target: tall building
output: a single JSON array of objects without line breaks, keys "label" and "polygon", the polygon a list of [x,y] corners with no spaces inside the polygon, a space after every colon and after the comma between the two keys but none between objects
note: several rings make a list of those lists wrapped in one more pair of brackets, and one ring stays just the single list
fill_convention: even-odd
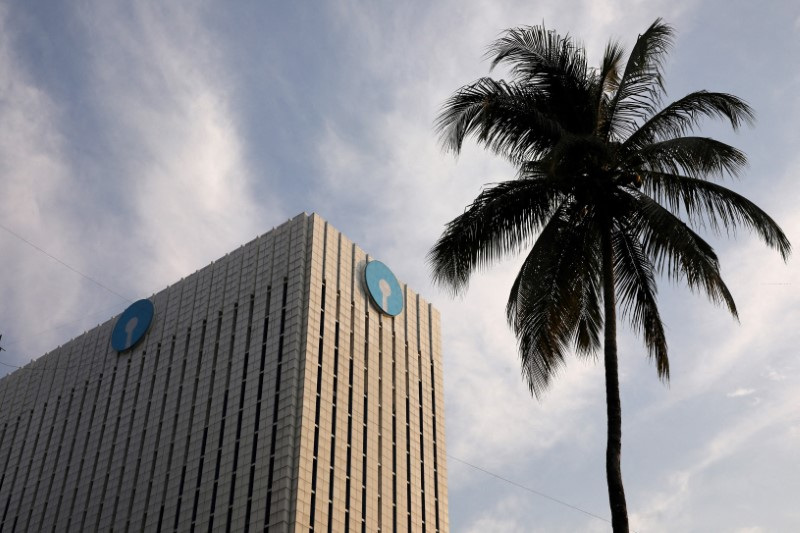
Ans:
[{"label": "tall building", "polygon": [[0,380],[0,531],[133,531],[448,532],[448,519],[440,329],[438,312],[319,216],[298,216],[93,329]]}]

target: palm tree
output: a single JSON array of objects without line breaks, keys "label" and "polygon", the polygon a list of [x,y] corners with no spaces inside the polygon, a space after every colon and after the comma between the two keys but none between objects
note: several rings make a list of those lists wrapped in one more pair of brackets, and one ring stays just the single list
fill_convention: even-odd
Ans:
[{"label": "palm tree", "polygon": [[458,90],[445,103],[435,123],[445,148],[459,154],[465,139],[473,136],[480,144],[511,161],[519,171],[515,179],[487,186],[461,215],[450,221],[429,254],[434,280],[458,292],[466,289],[471,273],[508,254],[531,247],[513,284],[507,306],[507,318],[518,340],[523,377],[538,399],[563,364],[565,353],[572,348],[580,356],[593,356],[603,344],[608,425],[606,467],[613,531],[628,531],[628,518],[620,466],[621,417],[616,336],[617,311],[641,334],[661,380],[669,380],[668,346],[656,301],[655,275],[660,274],[699,290],[737,316],[736,305],[720,274],[718,256],[691,227],[708,227],[717,232],[744,225],[787,259],[791,245],[779,226],[764,211],[740,195],[718,184],[714,179],[740,174],[747,162],[744,153],[715,139],[689,135],[704,117],[724,119],[735,129],[754,120],[753,111],[744,101],[727,93],[696,91],[662,108],[662,62],[672,42],[672,28],[658,19],[639,37],[627,58],[619,42],[609,42],[599,69],[588,67],[584,49],[569,38],[539,26],[508,29],[488,48],[493,66],[508,66],[510,81],[482,78]]}]

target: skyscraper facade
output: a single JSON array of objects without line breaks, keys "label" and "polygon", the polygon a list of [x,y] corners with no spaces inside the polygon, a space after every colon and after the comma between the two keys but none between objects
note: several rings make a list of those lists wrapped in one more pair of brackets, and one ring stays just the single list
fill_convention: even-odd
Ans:
[{"label": "skyscraper facade", "polygon": [[441,344],[438,312],[319,216],[302,214],[145,300],[135,302],[124,312],[0,380],[0,531],[133,531],[448,532],[448,519]]}]

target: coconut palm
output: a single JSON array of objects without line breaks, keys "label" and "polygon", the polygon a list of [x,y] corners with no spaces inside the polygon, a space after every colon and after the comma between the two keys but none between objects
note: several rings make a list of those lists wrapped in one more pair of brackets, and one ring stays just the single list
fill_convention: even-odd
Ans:
[{"label": "coconut palm", "polygon": [[620,466],[621,420],[616,334],[617,312],[641,335],[661,380],[669,380],[667,343],[656,299],[656,274],[688,284],[737,316],[735,303],[721,276],[718,259],[711,246],[691,228],[705,227],[718,232],[746,226],[787,259],[791,245],[778,225],[761,208],[714,180],[739,174],[747,164],[744,153],[715,139],[690,135],[704,117],[723,119],[735,129],[754,120],[751,108],[735,95],[699,90],[663,107],[662,61],[672,42],[672,28],[658,19],[639,37],[627,58],[619,42],[608,43],[599,69],[588,66],[584,49],[572,39],[539,26],[509,29],[488,48],[493,65],[508,68],[509,81],[482,78],[458,90],[445,103],[435,123],[445,148],[458,154],[468,137],[512,162],[519,171],[515,179],[487,186],[461,215],[450,221],[429,255],[434,280],[458,292],[466,289],[471,273],[515,252],[530,249],[511,288],[506,315],[518,341],[523,377],[538,399],[564,363],[565,354],[572,349],[579,356],[592,357],[603,345],[608,423],[606,465],[613,531],[628,531],[628,518]]}]

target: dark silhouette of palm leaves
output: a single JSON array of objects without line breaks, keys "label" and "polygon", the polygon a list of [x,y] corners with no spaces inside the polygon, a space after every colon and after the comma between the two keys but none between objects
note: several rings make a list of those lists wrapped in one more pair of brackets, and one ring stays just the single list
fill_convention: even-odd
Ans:
[{"label": "dark silhouette of palm leaves", "polygon": [[721,276],[718,258],[710,245],[694,231],[705,227],[719,234],[745,226],[787,259],[791,245],[778,225],[760,207],[714,181],[741,174],[747,163],[746,154],[722,142],[692,134],[705,118],[724,120],[735,130],[754,121],[753,110],[740,98],[721,92],[695,91],[663,107],[662,63],[672,43],[672,28],[657,19],[637,40],[626,60],[624,48],[614,40],[607,45],[600,68],[589,68],[584,50],[570,38],[540,26],[509,29],[487,49],[492,67],[507,67],[510,81],[482,78],[458,90],[445,102],[435,124],[445,150],[458,154],[468,136],[518,167],[517,178],[487,186],[461,215],[451,221],[429,254],[434,280],[458,292],[466,289],[472,272],[490,265],[503,256],[530,248],[510,291],[506,312],[509,323],[518,339],[522,373],[532,393],[539,397],[564,363],[566,352],[591,357],[604,347],[608,425],[607,470],[614,531],[628,531],[626,506],[620,468],[621,426],[616,339],[617,310],[642,337],[660,378],[669,380],[667,341],[657,303],[656,275],[687,284],[737,316],[736,305]]},{"label": "dark silhouette of palm leaves", "polygon": [[615,288],[624,317],[641,333],[662,379],[669,376],[666,342],[656,304],[656,274],[661,273],[704,292],[736,314],[735,303],[721,278],[715,251],[690,227],[707,227],[716,231],[747,227],[787,258],[791,245],[777,224],[754,203],[709,179],[738,175],[746,166],[746,156],[736,148],[710,138],[690,136],[704,118],[723,119],[735,129],[754,121],[753,111],[742,99],[721,92],[697,91],[660,108],[663,97],[662,62],[672,42],[672,29],[658,19],[637,41],[625,63],[623,47],[615,42],[608,43],[600,69],[589,68],[584,51],[573,40],[541,27],[510,28],[488,50],[492,66],[507,65],[511,81],[482,78],[462,88],[446,101],[435,123],[445,149],[459,153],[465,139],[472,136],[488,148],[516,163],[520,170],[517,179],[488,186],[462,215],[451,221],[429,255],[435,280],[457,291],[465,289],[472,271],[534,244],[512,288],[507,309],[509,321],[519,340],[525,376],[532,391],[539,396],[571,347],[579,354],[592,354],[600,347],[599,334],[603,324],[598,225],[610,224],[613,239]]}]

